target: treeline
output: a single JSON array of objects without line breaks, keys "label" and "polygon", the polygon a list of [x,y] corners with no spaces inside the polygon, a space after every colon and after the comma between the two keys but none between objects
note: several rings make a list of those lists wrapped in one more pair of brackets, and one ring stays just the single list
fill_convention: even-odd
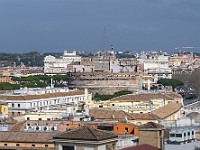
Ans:
[{"label": "treeline", "polygon": [[23,64],[28,67],[42,67],[44,63],[43,61],[45,56],[50,55],[57,57],[61,56],[64,53],[45,53],[41,54],[38,52],[34,51],[32,52],[19,54],[15,53],[0,53],[0,67],[13,66],[15,65],[18,66]]},{"label": "treeline", "polygon": [[13,84],[2,82],[4,83],[0,83],[0,90],[12,90],[19,89],[25,87],[31,88],[38,87],[46,87],[50,85],[52,81],[55,87],[61,87],[65,86],[65,82],[66,84],[68,79],[66,75],[56,75],[52,76],[42,75],[35,75],[37,76],[20,77],[12,77],[11,79],[17,83],[18,84]]},{"label": "treeline", "polygon": [[13,84],[5,82],[1,82],[0,85],[0,90],[13,90],[20,89],[20,85],[18,84]]},{"label": "treeline", "polygon": [[94,95],[93,99],[97,101],[104,100],[108,100],[113,98],[118,97],[123,95],[132,94],[132,91],[124,90],[123,91],[119,91],[114,93],[115,94],[109,95],[102,94],[104,95],[96,94]]}]

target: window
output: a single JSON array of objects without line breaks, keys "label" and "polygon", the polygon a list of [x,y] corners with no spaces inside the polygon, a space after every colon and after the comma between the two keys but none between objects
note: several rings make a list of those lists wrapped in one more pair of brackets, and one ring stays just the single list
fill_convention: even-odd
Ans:
[{"label": "window", "polygon": [[32,144],[32,147],[35,147],[35,144]]},{"label": "window", "polygon": [[12,116],[13,115],[16,113],[12,112]]},{"label": "window", "polygon": [[175,134],[170,134],[170,137],[175,137]]},{"label": "window", "polygon": [[38,120],[42,120],[42,118],[38,118]]},{"label": "window", "polygon": [[48,145],[45,145],[45,147],[48,147]]},{"label": "window", "polygon": [[74,150],[74,146],[64,146],[63,145],[62,150]]},{"label": "window", "polygon": [[20,104],[18,104],[18,107],[20,107]]},{"label": "window", "polygon": [[14,103],[12,103],[12,107],[14,107]]},{"label": "window", "polygon": [[182,137],[182,134],[176,134],[176,137]]},{"label": "window", "polygon": [[54,127],[51,127],[51,130],[54,131]]},{"label": "window", "polygon": [[30,120],[30,117],[27,117],[27,120]]},{"label": "window", "polygon": [[125,131],[127,134],[128,132],[128,128],[126,126]]},{"label": "window", "polygon": [[7,144],[4,144],[4,146],[7,146]]},{"label": "window", "polygon": [[52,119],[48,118],[46,119],[49,121]]},{"label": "window", "polygon": [[20,112],[18,112],[18,115],[20,115]]},{"label": "window", "polygon": [[19,147],[21,145],[17,144],[15,145]]}]

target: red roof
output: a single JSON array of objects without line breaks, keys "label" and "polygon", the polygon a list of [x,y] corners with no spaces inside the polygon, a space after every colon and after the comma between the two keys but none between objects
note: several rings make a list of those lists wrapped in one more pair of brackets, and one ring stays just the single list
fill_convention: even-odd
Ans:
[{"label": "red roof", "polygon": [[159,150],[159,148],[146,144],[141,144],[143,145],[134,146],[121,149],[122,150]]}]

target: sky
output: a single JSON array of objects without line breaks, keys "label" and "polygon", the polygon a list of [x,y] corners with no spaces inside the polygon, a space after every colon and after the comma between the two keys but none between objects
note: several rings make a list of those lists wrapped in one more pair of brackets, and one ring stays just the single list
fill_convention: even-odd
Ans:
[{"label": "sky", "polygon": [[[33,51],[37,51],[41,53],[48,52],[61,52],[65,50],[71,51],[74,50],[94,52],[105,49],[110,50],[112,45],[114,45],[114,51],[120,51],[131,50],[135,51],[148,50],[161,50],[169,52],[174,52],[176,47],[200,47],[200,0],[0,0],[0,52],[21,53]],[[192,50],[200,51],[198,49],[189,49]]]}]

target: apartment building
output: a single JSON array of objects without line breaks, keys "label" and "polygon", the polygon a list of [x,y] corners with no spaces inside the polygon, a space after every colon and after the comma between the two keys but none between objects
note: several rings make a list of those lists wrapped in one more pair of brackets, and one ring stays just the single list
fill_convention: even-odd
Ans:
[{"label": "apartment building", "polygon": [[92,99],[92,94],[88,94],[88,93],[85,95],[84,91],[76,90],[70,90],[67,88],[27,88],[25,89],[17,90],[5,93],[0,95],[0,100],[4,100],[3,101],[8,103],[9,113],[11,115],[17,115],[26,114],[32,112],[37,112],[39,111],[51,109],[51,107],[55,106],[68,105],[66,104],[72,105],[76,107],[75,109],[79,109],[78,108],[79,103],[84,103],[85,99],[90,100]]}]

